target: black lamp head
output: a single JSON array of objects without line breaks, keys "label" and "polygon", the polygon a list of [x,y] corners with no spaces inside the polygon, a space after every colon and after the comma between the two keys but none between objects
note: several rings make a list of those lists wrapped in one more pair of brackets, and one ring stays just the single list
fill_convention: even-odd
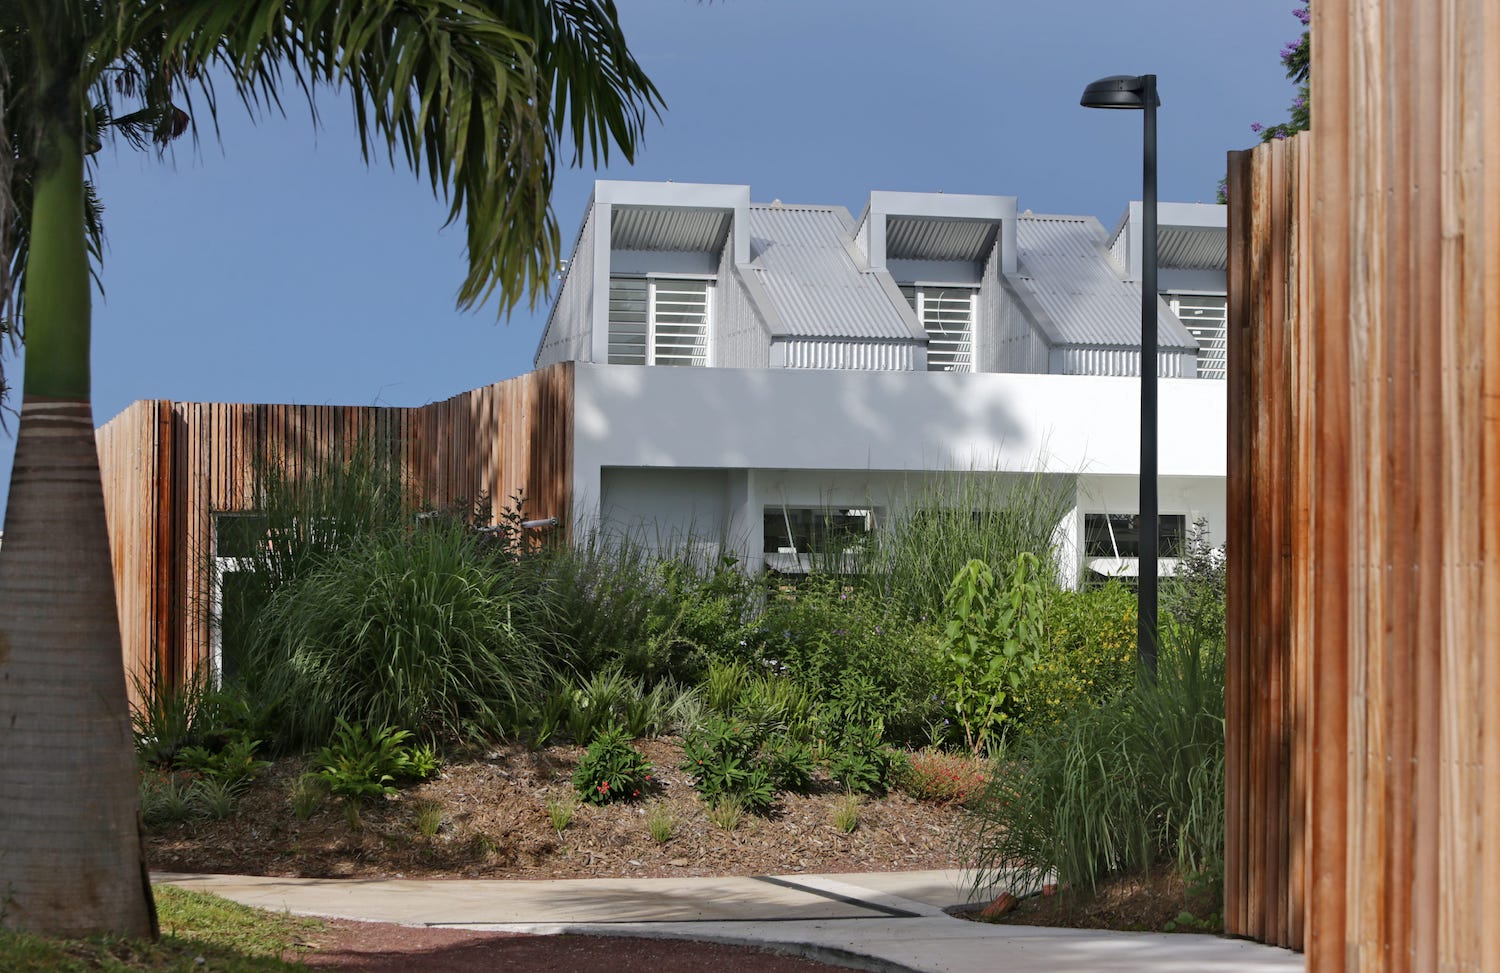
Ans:
[{"label": "black lamp head", "polygon": [[1160,106],[1160,101],[1155,92],[1154,75],[1135,76],[1116,75],[1097,80],[1087,86],[1080,101],[1081,106],[1092,108],[1127,109],[1141,110],[1146,106],[1146,93],[1149,87],[1153,107]]}]

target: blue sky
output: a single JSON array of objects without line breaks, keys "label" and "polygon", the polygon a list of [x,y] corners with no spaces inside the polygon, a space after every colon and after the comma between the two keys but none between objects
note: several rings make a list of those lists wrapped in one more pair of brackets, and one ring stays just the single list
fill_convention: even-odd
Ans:
[{"label": "blue sky", "polygon": [[[569,247],[596,177],[749,184],[754,201],[842,204],[857,214],[871,189],[1016,195],[1022,210],[1095,215],[1110,227],[1140,190],[1140,114],[1090,111],[1077,106],[1084,84],[1104,75],[1155,72],[1160,80],[1161,199],[1212,202],[1227,150],[1254,144],[1249,123],[1280,121],[1294,93],[1276,55],[1300,31],[1291,0],[1047,0],[1025,4],[992,0],[719,0],[618,0],[630,46],[666,98],[667,109],[649,128],[636,165],[562,172],[552,201]],[[179,144],[165,159],[108,146],[98,158],[96,180],[105,208],[108,248],[94,308],[94,410],[100,424],[138,398],[416,406],[529,370],[549,300],[498,321],[494,306],[459,314],[453,300],[465,268],[462,229],[442,227],[447,209],[409,172],[362,165],[344,99],[323,100],[321,129],[313,129],[304,107],[289,98],[287,117],[250,122],[238,105],[222,105],[220,143],[207,125],[200,145]],[[0,433],[0,483],[8,484],[15,423]]]}]

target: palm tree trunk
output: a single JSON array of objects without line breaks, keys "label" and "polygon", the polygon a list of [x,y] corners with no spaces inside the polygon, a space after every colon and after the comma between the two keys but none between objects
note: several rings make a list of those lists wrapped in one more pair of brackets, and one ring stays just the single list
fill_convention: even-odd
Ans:
[{"label": "palm tree trunk", "polygon": [[89,277],[84,232],[80,93],[76,83],[63,80],[54,103],[63,105],[44,137],[34,189],[33,225],[27,277],[24,397],[0,558],[0,926],[53,935],[105,934],[154,937],[156,922],[141,845],[137,785],[106,524],[89,397]]}]

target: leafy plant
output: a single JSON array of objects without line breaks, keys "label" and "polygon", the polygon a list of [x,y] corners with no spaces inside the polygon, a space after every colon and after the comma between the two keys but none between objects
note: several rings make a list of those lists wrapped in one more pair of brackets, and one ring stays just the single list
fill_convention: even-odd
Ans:
[{"label": "leafy plant", "polygon": [[727,797],[736,798],[741,809],[762,814],[774,801],[775,789],[769,769],[759,754],[762,739],[757,728],[716,714],[705,720],[703,726],[684,739],[684,758],[682,769],[692,776],[699,795],[708,803],[715,804]]},{"label": "leafy plant", "polygon": [[761,759],[765,766],[772,785],[776,790],[797,793],[806,793],[811,790],[816,765],[810,745],[783,733],[768,737],[762,745]]},{"label": "leafy plant", "polygon": [[598,733],[573,774],[572,781],[580,799],[596,805],[637,798],[653,785],[652,767],[641,752],[630,744],[628,735],[621,726],[613,726]]},{"label": "leafy plant", "polygon": [[197,809],[202,816],[214,820],[220,820],[227,817],[232,813],[242,788],[241,782],[219,779],[203,778],[194,782],[192,795]]},{"label": "leafy plant", "polygon": [[985,752],[1002,732],[1001,723],[1016,713],[1019,698],[1029,674],[1042,655],[1045,589],[1039,576],[1037,557],[1027,551],[1017,555],[1005,589],[1001,590],[990,567],[980,560],[971,560],[958,572],[945,598],[945,622],[941,650],[949,671],[948,689],[952,707],[963,730],[965,743],[975,755]]},{"label": "leafy plant", "polygon": [[827,761],[830,775],[852,794],[880,794],[886,790],[891,764],[890,752],[883,743],[878,726],[863,725],[852,723],[844,726],[828,745]]},{"label": "leafy plant", "polygon": [[396,781],[420,779],[436,771],[436,760],[431,749],[413,749],[405,744],[413,735],[408,731],[386,726],[368,730],[361,724],[351,724],[339,718],[332,742],[318,751],[313,760],[317,775],[327,784],[330,793],[341,796],[352,802],[394,793]]},{"label": "leafy plant", "polygon": [[189,746],[178,751],[173,765],[179,769],[196,772],[205,779],[235,787],[248,783],[271,765],[268,761],[257,759],[255,753],[262,741],[250,739],[243,734],[234,734],[217,751],[205,746]]},{"label": "leafy plant", "polygon": [[132,709],[132,731],[138,757],[146,765],[168,768],[174,765],[181,750],[194,747],[218,750],[235,735],[247,731],[254,719],[244,699],[235,691],[216,688],[208,667],[200,667],[184,678],[180,685],[161,684],[141,679],[136,680],[136,695],[142,701]]},{"label": "leafy plant", "polygon": [[194,780],[188,775],[150,769],[140,775],[139,796],[143,823],[150,827],[183,821],[193,816],[196,804]]},{"label": "leafy plant", "polygon": [[640,679],[629,676],[617,667],[612,667],[581,681],[567,699],[566,724],[575,742],[586,746],[601,729],[620,724],[631,739],[656,737],[674,725],[673,706],[682,690],[668,678],[647,689]]}]

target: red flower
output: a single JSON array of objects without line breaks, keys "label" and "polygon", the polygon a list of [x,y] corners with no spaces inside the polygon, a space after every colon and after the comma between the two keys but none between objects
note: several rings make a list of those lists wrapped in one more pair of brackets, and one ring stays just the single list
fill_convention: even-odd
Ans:
[{"label": "red flower", "polygon": [[609,790],[610,786],[609,782],[605,781],[596,788],[598,792],[605,793]]}]

